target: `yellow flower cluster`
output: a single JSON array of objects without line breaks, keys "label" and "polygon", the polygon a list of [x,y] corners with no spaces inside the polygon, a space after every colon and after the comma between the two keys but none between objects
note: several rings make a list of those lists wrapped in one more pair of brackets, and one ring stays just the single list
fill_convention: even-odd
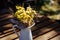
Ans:
[{"label": "yellow flower cluster", "polygon": [[29,27],[31,24],[32,24],[34,16],[35,16],[36,13],[37,12],[30,7],[27,7],[26,11],[25,8],[20,6],[16,6],[16,9],[18,9],[15,14],[15,17],[19,20],[24,23],[27,23]]}]

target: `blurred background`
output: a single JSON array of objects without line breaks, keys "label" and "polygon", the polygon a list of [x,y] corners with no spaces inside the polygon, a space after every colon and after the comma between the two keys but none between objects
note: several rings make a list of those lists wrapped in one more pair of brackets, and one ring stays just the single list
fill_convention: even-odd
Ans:
[{"label": "blurred background", "polygon": [[[26,7],[28,7],[30,5],[32,9],[36,10],[37,13],[38,13],[38,15],[42,16],[41,18],[38,19],[39,21],[38,23],[36,23],[36,25],[32,29],[33,38],[34,40],[60,40],[60,0],[0,0],[0,40],[19,40],[18,37],[14,32],[12,28],[13,24],[10,22],[10,19],[14,18],[13,14],[16,12],[17,9],[16,9],[16,5],[20,5],[20,6],[23,6],[26,9]],[[17,32],[20,33],[20,29],[17,28],[15,28]],[[42,15],[43,15],[43,16]]]}]

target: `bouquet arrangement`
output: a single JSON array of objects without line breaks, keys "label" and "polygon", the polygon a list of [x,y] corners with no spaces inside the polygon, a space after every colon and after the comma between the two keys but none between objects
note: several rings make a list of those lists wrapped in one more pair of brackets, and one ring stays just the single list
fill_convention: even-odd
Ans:
[{"label": "bouquet arrangement", "polygon": [[17,11],[16,11],[14,16],[21,22],[25,24],[26,26],[27,24],[27,27],[32,25],[34,22],[34,20],[33,20],[36,14],[36,13],[37,12],[30,7],[31,6],[27,7],[26,11],[25,8],[20,6],[16,6]]}]

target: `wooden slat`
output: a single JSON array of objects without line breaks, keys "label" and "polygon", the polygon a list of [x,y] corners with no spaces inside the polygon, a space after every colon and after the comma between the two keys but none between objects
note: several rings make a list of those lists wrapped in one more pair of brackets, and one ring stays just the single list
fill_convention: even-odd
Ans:
[{"label": "wooden slat", "polygon": [[12,28],[14,26],[10,23],[2,26],[4,27],[8,27]]},{"label": "wooden slat", "polygon": [[5,17],[1,19],[0,18],[0,22],[5,20],[13,18],[13,15],[9,15]]},{"label": "wooden slat", "polygon": [[[49,39],[55,36],[57,37],[56,35],[58,35],[58,33],[60,34],[60,32],[57,32],[56,30],[60,30],[60,27],[53,30],[43,35],[41,35],[33,40],[55,40],[57,38]],[[59,38],[59,37],[58,38]],[[58,40],[58,39],[57,40]],[[59,39],[60,40],[60,39]]]},{"label": "wooden slat", "polygon": [[43,23],[38,24],[33,27],[32,26],[32,31],[35,30],[36,30],[40,28],[44,28],[46,26],[52,24],[50,23],[54,23],[46,20],[44,21],[41,22]]},{"label": "wooden slat", "polygon": [[1,40],[11,40],[17,37],[18,36],[14,33],[10,35],[0,39]]},{"label": "wooden slat", "polygon": [[[53,30],[58,27],[59,27],[59,25],[55,23],[50,26],[43,28],[39,29],[34,32],[33,31],[33,36],[35,34],[34,38],[39,37],[37,36],[42,35],[48,32]],[[42,31],[41,32],[41,33],[38,32]],[[48,28],[48,29],[47,30],[47,28]],[[38,34],[37,35],[37,33],[38,33]]]},{"label": "wooden slat", "polygon": [[3,18],[12,14],[3,14],[5,15],[0,15],[0,18]]},{"label": "wooden slat", "polygon": [[[0,35],[0,39],[4,37],[8,36],[15,33],[14,32],[13,30],[10,31],[2,35]],[[15,30],[18,32],[20,30]]]},{"label": "wooden slat", "polygon": [[54,38],[50,40],[60,40],[60,35],[59,35]]},{"label": "wooden slat", "polygon": [[0,21],[0,26],[7,25],[5,24],[10,24],[9,20],[1,22]]}]

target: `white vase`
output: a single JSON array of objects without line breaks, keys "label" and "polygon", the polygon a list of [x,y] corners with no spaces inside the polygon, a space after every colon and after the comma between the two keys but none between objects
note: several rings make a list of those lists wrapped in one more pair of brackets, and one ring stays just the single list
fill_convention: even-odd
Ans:
[{"label": "white vase", "polygon": [[20,35],[19,40],[33,40],[31,30],[30,28],[24,28],[26,29],[21,29],[21,31]]},{"label": "white vase", "polygon": [[[24,26],[19,23],[18,21],[13,21],[15,20],[11,19],[11,22],[15,23],[16,22],[18,24],[20,24],[19,26],[15,25],[13,25],[14,32],[16,33],[19,38],[19,40],[33,40],[32,36],[31,27],[32,27],[36,24],[34,23],[30,26],[26,28],[24,28]],[[20,34],[21,35],[18,34],[14,28],[16,27],[20,29],[21,29]]]},{"label": "white vase", "polygon": [[31,27],[32,27],[36,24],[34,22],[34,24],[27,28],[21,29],[19,40],[33,40],[32,36]]}]

